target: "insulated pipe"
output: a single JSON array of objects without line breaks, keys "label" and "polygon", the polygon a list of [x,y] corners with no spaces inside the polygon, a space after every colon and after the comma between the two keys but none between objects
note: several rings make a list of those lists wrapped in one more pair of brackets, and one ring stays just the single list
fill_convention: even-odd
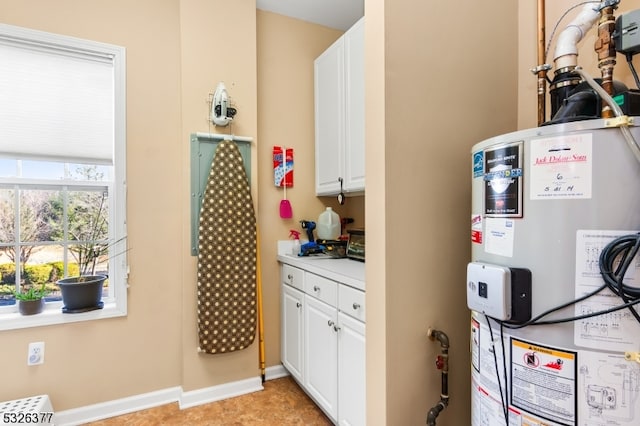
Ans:
[{"label": "insulated pipe", "polygon": [[426,424],[429,426],[435,426],[438,415],[447,407],[449,402],[448,387],[448,360],[449,338],[444,332],[437,330],[429,329],[427,333],[430,340],[439,340],[441,347],[441,355],[436,358],[436,367],[442,371],[441,388],[441,394],[440,401],[428,411]]},{"label": "insulated pipe", "polygon": [[574,69],[577,64],[577,59],[578,53],[577,44],[584,36],[589,29],[594,26],[600,16],[598,8],[592,3],[588,3],[583,6],[582,10],[574,20],[566,26],[564,30],[559,35],[555,51],[554,60],[556,67],[556,73],[566,68]]},{"label": "insulated pipe", "polygon": [[559,36],[556,45],[553,59],[555,67],[555,73],[554,78],[550,85],[551,108],[552,107],[551,115],[553,119],[562,107],[564,101],[571,95],[573,91],[580,82],[580,78],[574,71],[577,64],[578,51],[577,44],[582,40],[584,36],[597,21],[600,15],[600,10],[602,3],[588,3],[583,5],[582,9],[578,14],[564,29]]}]

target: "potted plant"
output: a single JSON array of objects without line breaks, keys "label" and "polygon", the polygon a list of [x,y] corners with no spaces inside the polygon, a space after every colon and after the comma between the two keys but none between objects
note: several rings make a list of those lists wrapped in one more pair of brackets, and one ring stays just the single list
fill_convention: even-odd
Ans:
[{"label": "potted plant", "polygon": [[64,313],[77,313],[103,308],[102,297],[103,287],[107,274],[96,273],[96,266],[107,259],[110,246],[107,241],[108,231],[107,193],[86,193],[78,196],[69,210],[69,232],[76,244],[69,247],[69,251],[77,263],[79,275],[65,278],[57,281],[62,297]]},{"label": "potted plant", "polygon": [[31,315],[40,313],[44,308],[45,303],[44,298],[49,292],[43,283],[40,287],[37,287],[32,285],[19,291],[14,291],[13,293],[17,301],[20,314],[25,315]]}]

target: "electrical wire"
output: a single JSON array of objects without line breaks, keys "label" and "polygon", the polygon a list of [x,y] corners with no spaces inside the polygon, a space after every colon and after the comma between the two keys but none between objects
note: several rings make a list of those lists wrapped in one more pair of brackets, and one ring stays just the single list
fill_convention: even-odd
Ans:
[{"label": "electrical wire", "polygon": [[[628,309],[640,324],[640,315],[631,305],[634,305],[640,301],[640,288],[628,286],[624,282],[624,278],[628,269],[640,248],[640,233],[638,234],[624,235],[613,240],[602,250],[599,261],[601,274],[609,289],[623,300],[625,304],[629,304]],[[614,270],[615,262],[621,257],[619,264]]]},{"label": "electrical wire", "polygon": [[509,421],[509,390],[507,382],[507,372],[506,355],[504,341],[504,328],[502,324],[500,324],[500,337],[502,353],[502,360],[503,374],[505,378],[505,395],[506,407],[504,408],[505,416],[506,426],[509,426],[510,422]]},{"label": "electrical wire", "polygon": [[[604,284],[592,291],[580,297],[552,308],[521,324],[513,324],[502,321],[484,314],[489,330],[492,345],[494,362],[505,424],[509,424],[507,377],[506,357],[504,341],[504,328],[517,329],[537,325],[546,325],[566,323],[594,317],[628,308],[640,324],[640,314],[632,307],[640,303],[640,288],[630,286],[624,283],[625,275],[640,249],[640,233],[619,236],[607,244],[600,253],[599,260],[599,266]],[[578,303],[596,295],[606,289],[608,289],[623,300],[623,304],[607,309],[582,315],[543,321],[541,319],[553,313]],[[491,319],[500,325],[500,342],[502,353],[502,367],[505,383],[503,387],[498,368],[496,349]]]},{"label": "electrical wire", "polygon": [[[624,284],[624,277],[630,265],[640,249],[640,233],[617,237],[605,246],[599,256],[599,266],[604,284],[593,291],[573,300],[564,303],[548,310],[521,324],[513,324],[494,319],[497,322],[510,329],[520,329],[528,326],[558,324],[577,321],[615,312],[624,309],[628,309],[640,324],[640,315],[633,307],[640,303],[640,288],[634,287]],[[541,319],[551,314],[592,297],[606,289],[608,289],[622,299],[623,303],[611,308],[582,315],[543,321]]]},{"label": "electrical wire", "polygon": [[506,374],[506,363],[504,343],[503,339],[502,326],[501,329],[501,340],[500,344],[502,348],[503,362],[503,372],[505,380],[505,387],[503,393],[503,387],[501,383],[500,375],[498,371],[498,366],[495,343],[494,338],[492,327],[490,321],[490,317],[484,314],[485,319],[488,325],[493,352],[494,365],[499,389],[503,415],[505,419],[505,423],[507,426],[509,425],[508,406],[508,395],[504,395],[507,391]]},{"label": "electrical wire", "polygon": [[633,76],[636,84],[636,88],[640,89],[640,80],[637,73],[632,61],[633,55],[633,53],[626,53],[625,55],[628,65]]},{"label": "electrical wire", "polygon": [[[599,267],[604,283],[596,289],[580,297],[552,308],[521,324],[513,324],[502,321],[484,314],[488,327],[493,351],[494,365],[500,396],[505,424],[509,426],[509,402],[506,359],[504,340],[504,328],[517,329],[529,326],[558,324],[577,321],[602,315],[628,308],[640,324],[640,316],[633,306],[640,304],[640,288],[630,286],[624,283],[625,274],[640,250],[640,233],[619,236],[607,244],[600,253],[599,260]],[[607,309],[582,315],[544,321],[540,320],[546,316],[585,300],[596,295],[606,289],[608,289],[623,300],[623,304]],[[496,349],[491,319],[500,325],[500,342],[502,353],[502,366],[504,381],[504,391],[498,368]]]},{"label": "electrical wire", "polygon": [[[580,302],[585,300],[599,293],[608,287],[605,283],[597,289],[578,298],[564,303],[548,310],[529,320],[525,322],[520,324],[504,323],[504,327],[512,329],[518,329],[533,325],[538,325],[548,323],[539,321],[539,320],[553,313]],[[565,322],[567,321],[557,320],[561,322]],[[497,320],[495,321],[501,322]]]}]

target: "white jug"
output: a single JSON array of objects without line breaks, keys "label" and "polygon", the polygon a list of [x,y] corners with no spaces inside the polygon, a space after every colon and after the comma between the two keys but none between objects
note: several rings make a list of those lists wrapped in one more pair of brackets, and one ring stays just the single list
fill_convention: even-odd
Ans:
[{"label": "white jug", "polygon": [[341,230],[341,224],[339,215],[333,211],[331,207],[327,207],[325,211],[320,214],[317,224],[317,235],[318,239],[335,240],[339,238]]}]

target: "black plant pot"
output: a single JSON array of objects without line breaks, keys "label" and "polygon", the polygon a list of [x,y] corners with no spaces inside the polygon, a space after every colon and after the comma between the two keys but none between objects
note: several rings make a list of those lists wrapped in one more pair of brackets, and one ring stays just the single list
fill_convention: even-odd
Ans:
[{"label": "black plant pot", "polygon": [[36,300],[18,300],[18,310],[21,315],[32,315],[40,313],[44,308],[44,303],[45,303],[44,299],[40,299]]},{"label": "black plant pot", "polygon": [[107,277],[102,275],[96,275],[92,276],[83,276],[67,278],[56,281],[62,293],[62,300],[64,305],[62,309],[63,313],[76,313],[85,312],[103,308],[102,298],[103,284]]}]

